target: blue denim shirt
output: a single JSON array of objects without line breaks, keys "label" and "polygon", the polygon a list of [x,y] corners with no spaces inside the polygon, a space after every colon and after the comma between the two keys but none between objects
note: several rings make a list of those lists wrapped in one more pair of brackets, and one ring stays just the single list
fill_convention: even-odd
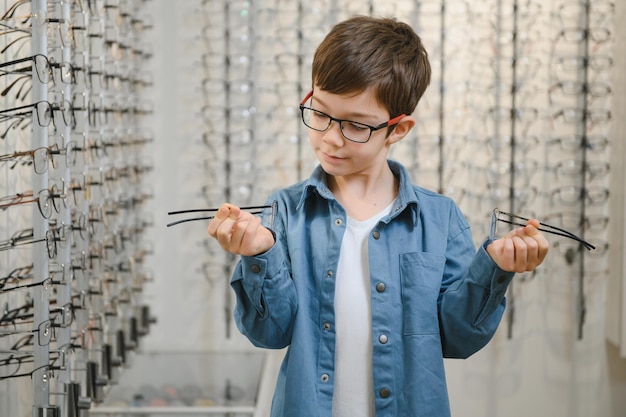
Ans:
[{"label": "blue denim shirt", "polygon": [[[379,222],[369,235],[369,244],[373,348],[373,375],[376,417],[444,417],[450,415],[443,358],[466,358],[482,348],[492,337],[501,319],[505,306],[504,294],[514,274],[500,270],[482,246],[476,251],[468,224],[456,204],[449,198],[412,185],[407,172],[400,164],[389,160],[389,165],[400,182],[399,194],[390,214]],[[323,170],[319,166],[309,179],[274,193],[269,199],[278,201],[278,209],[273,224],[277,244],[259,256],[241,258],[230,282],[236,294],[235,320],[240,331],[256,346],[267,348],[289,347],[279,373],[272,405],[272,417],[331,417],[335,353],[334,304],[335,277],[342,238],[346,225],[346,212],[327,188]]]}]

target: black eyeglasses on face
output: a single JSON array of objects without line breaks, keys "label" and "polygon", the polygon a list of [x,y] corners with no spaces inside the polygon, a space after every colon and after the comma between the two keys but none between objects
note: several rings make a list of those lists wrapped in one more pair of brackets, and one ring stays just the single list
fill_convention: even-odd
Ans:
[{"label": "black eyeglasses on face", "polygon": [[[244,210],[256,215],[261,214],[267,209],[271,209],[269,223],[271,228],[273,227],[274,219],[277,211],[278,205],[277,201],[273,201],[271,205],[252,206],[240,207],[241,210]],[[218,208],[211,208],[207,209],[194,209],[174,211],[168,212],[168,215],[174,215],[192,213],[204,213],[217,212]],[[175,221],[167,224],[168,227],[187,222],[201,220],[208,220],[212,219],[216,216],[213,214],[208,216],[194,217]]]},{"label": "black eyeglasses on face", "polygon": [[333,121],[338,123],[343,136],[350,141],[358,143],[367,143],[371,137],[372,133],[386,127],[391,127],[396,125],[406,115],[402,114],[376,126],[372,126],[364,123],[348,120],[335,118],[323,112],[304,105],[313,95],[312,89],[305,97],[300,104],[301,115],[303,123],[309,128],[316,131],[323,132],[329,129]]},{"label": "black eyeglasses on face", "polygon": [[[522,227],[526,225],[525,223],[518,222],[512,219],[517,219],[525,221],[531,220],[528,218],[501,211],[496,208],[492,211],[489,240],[495,239],[497,225],[497,221],[509,224]],[[540,223],[538,230],[548,233],[568,238],[577,241],[587,250],[594,250],[596,247],[588,242],[570,232],[558,227],[549,225],[545,223]]]}]

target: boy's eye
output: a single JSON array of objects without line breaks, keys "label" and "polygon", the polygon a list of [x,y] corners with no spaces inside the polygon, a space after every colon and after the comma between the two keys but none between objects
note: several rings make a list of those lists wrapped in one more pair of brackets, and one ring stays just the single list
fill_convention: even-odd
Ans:
[{"label": "boy's eye", "polygon": [[317,111],[314,111],[312,112],[314,117],[321,120],[327,120],[328,118],[328,116],[322,113]]},{"label": "boy's eye", "polygon": [[342,124],[344,124],[344,128],[348,128],[350,131],[357,132],[361,132],[370,128],[366,126],[357,122],[346,121]]}]

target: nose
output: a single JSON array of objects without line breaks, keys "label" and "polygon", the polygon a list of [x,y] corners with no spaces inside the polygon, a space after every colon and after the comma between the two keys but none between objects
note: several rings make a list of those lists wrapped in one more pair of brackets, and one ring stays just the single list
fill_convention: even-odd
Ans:
[{"label": "nose", "polygon": [[323,141],[327,143],[331,144],[337,147],[344,145],[344,137],[339,123],[333,120],[327,130],[323,132]]}]

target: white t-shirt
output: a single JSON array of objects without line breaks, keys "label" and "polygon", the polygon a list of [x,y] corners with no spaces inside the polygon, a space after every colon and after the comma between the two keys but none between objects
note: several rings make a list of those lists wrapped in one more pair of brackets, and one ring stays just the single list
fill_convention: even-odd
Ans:
[{"label": "white t-shirt", "polygon": [[348,217],[346,230],[342,241],[336,277],[334,306],[335,310],[336,349],[335,358],[335,378],[332,417],[375,417],[373,381],[370,276],[368,250],[368,235],[380,219],[390,213],[393,203],[373,217],[364,221],[358,221]]}]

